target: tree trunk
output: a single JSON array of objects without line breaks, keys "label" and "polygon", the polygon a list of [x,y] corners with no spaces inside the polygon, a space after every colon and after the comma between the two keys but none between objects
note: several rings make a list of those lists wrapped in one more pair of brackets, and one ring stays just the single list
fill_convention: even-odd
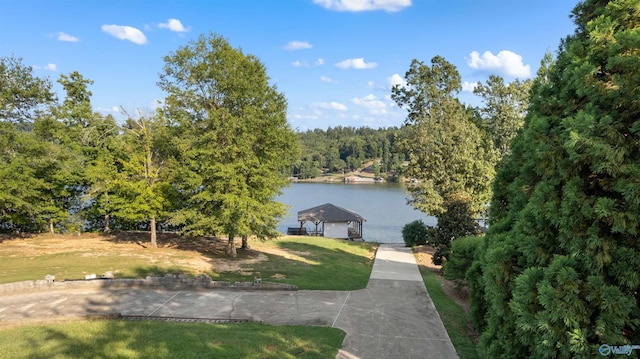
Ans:
[{"label": "tree trunk", "polygon": [[243,235],[242,238],[242,244],[241,249],[243,250],[247,250],[248,248],[248,239],[247,235]]},{"label": "tree trunk", "polygon": [[157,248],[157,242],[156,223],[156,219],[157,218],[153,217],[150,219],[151,247],[153,248]]},{"label": "tree trunk", "polygon": [[[104,233],[109,233],[110,231],[110,213],[108,212],[106,212],[104,218]],[[104,196],[105,194],[107,205],[108,208],[109,200],[109,192],[107,191],[105,191]]]},{"label": "tree trunk", "polygon": [[234,237],[230,235],[228,241],[228,247],[227,254],[230,256],[235,258],[237,256],[237,252],[235,244]]},{"label": "tree trunk", "polygon": [[53,220],[50,220],[49,225],[49,230],[50,234],[54,234],[55,233],[54,228],[54,224]]}]

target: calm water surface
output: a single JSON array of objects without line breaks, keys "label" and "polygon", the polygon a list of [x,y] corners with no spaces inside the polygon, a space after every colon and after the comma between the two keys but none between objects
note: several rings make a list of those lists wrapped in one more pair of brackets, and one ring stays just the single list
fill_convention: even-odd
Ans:
[{"label": "calm water surface", "polygon": [[[294,183],[289,187],[284,189],[283,193],[277,200],[289,206],[289,212],[280,223],[278,230],[286,234],[287,227],[298,227],[297,212],[323,204],[330,203],[356,212],[367,220],[363,225],[363,236],[366,241],[386,243],[403,243],[401,232],[404,225],[420,218],[425,224],[433,226],[437,225],[437,219],[414,209],[406,203],[407,194],[404,187],[398,184],[369,184],[317,183]],[[307,229],[313,229],[313,224],[306,223]]]}]

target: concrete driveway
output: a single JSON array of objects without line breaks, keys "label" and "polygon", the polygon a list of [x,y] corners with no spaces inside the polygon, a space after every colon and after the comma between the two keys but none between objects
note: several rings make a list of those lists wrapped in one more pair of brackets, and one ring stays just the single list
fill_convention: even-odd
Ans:
[{"label": "concrete driveway", "polygon": [[255,321],[276,325],[308,325],[337,327],[345,331],[346,336],[337,358],[458,358],[455,350],[422,281],[417,265],[410,249],[398,245],[382,244],[378,250],[367,289],[352,291],[247,291],[218,289],[200,290],[177,290],[142,288],[115,289],[93,286],[63,290],[31,291],[6,293],[0,296],[0,327],[27,322],[46,322],[78,318],[88,315],[119,315],[154,318],[179,318],[197,321]]}]

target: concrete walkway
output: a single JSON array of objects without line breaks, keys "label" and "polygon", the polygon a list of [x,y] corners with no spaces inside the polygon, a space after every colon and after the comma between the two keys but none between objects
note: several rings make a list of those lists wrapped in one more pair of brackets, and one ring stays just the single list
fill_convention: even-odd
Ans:
[{"label": "concrete walkway", "polygon": [[399,245],[383,244],[378,249],[370,279],[366,289],[350,292],[342,310],[336,321],[335,326],[344,330],[347,334],[337,359],[357,358],[365,359],[370,358],[458,358],[454,348],[438,313],[427,292],[414,257],[410,249]]},{"label": "concrete walkway", "polygon": [[351,292],[337,291],[262,291],[212,290],[124,289],[105,288],[94,286],[69,290],[55,290],[6,293],[0,297],[0,327],[27,322],[46,322],[78,318],[91,314],[100,315],[118,313],[122,315],[156,318],[193,318],[203,320],[239,320],[256,321],[277,325],[306,325],[331,326],[344,330],[347,334],[337,358],[458,358],[438,314],[425,288],[413,255],[409,249],[396,245],[383,244],[379,247],[367,288]]}]

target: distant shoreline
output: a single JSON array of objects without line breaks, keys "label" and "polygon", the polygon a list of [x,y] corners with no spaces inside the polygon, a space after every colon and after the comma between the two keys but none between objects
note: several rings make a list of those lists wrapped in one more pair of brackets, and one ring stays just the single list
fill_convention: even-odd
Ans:
[{"label": "distant shoreline", "polygon": [[338,183],[361,184],[371,184],[394,183],[400,183],[400,181],[397,181],[395,177],[390,180],[382,178],[377,179],[371,176],[363,176],[359,174],[352,174],[348,175],[343,175],[335,176],[337,175],[320,176],[312,178],[303,179],[299,179],[296,177],[289,177],[289,181],[295,183]]}]

